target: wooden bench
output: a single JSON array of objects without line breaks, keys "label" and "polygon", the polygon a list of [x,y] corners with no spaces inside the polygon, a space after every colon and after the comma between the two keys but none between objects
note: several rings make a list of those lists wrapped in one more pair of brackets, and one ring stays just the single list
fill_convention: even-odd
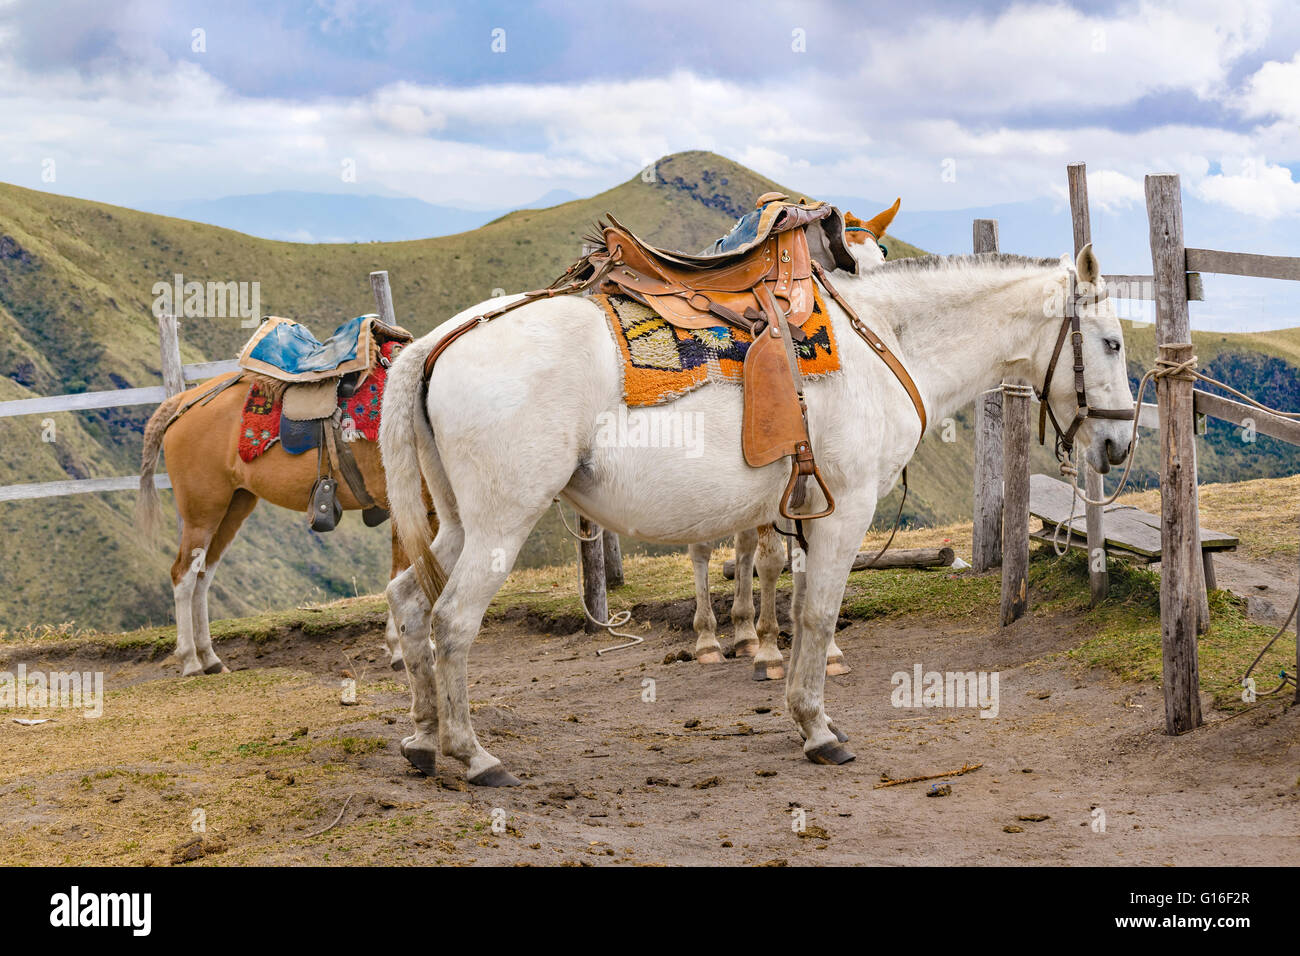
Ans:
[{"label": "wooden bench", "polygon": [[[1058,529],[1068,525],[1068,531],[1060,531],[1058,541],[1087,552],[1085,513],[1082,502],[1073,503],[1074,517],[1070,521],[1073,493],[1068,483],[1042,474],[1030,476],[1030,514],[1042,521],[1042,527],[1030,534],[1031,539],[1049,543],[1053,541]],[[1113,503],[1103,508],[1102,532],[1108,554],[1147,565],[1161,561],[1161,518],[1129,505]],[[1237,550],[1239,538],[1202,527],[1199,531],[1207,590],[1216,588],[1212,557],[1214,552]]]}]

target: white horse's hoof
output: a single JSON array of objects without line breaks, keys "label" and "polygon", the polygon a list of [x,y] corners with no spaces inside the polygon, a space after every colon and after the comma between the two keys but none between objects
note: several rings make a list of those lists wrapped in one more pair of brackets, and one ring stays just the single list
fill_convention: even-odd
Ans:
[{"label": "white horse's hoof", "polygon": [[785,676],[783,661],[755,661],[752,677],[753,681],[783,680]]},{"label": "white horse's hoof", "polygon": [[220,661],[216,661],[203,669],[203,674],[213,674],[230,673],[229,668]]},{"label": "white horse's hoof", "polygon": [[804,753],[812,763],[827,765],[840,765],[856,759],[856,755],[841,743],[835,742],[829,742]]},{"label": "white horse's hoof", "polygon": [[484,770],[476,776],[467,777],[469,783],[476,786],[493,787],[515,787],[521,785],[521,781],[508,771],[501,764],[497,764]]},{"label": "white horse's hoof", "polygon": [[401,657],[394,659],[390,662],[390,668],[395,671],[399,671],[404,670],[404,661]]},{"label": "white horse's hoof", "polygon": [[852,670],[851,666],[844,661],[843,657],[827,659],[825,674],[828,676],[837,676],[850,673]]},{"label": "white horse's hoof", "polygon": [[754,638],[745,639],[737,641],[734,646],[734,656],[738,658],[741,657],[754,657],[757,652],[759,644],[758,640]]},{"label": "white horse's hoof", "polygon": [[400,751],[402,755],[418,770],[427,776],[434,775],[436,768],[436,748],[428,745],[418,746],[414,742],[417,738],[417,734],[402,740]]},{"label": "white horse's hoof", "polygon": [[720,649],[708,649],[695,654],[695,659],[698,663],[705,664],[714,664],[721,663],[724,659],[723,655]]}]

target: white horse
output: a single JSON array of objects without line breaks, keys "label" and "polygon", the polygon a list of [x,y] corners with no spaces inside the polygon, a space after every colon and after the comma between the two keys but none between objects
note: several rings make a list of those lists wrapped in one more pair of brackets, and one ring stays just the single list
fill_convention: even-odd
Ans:
[{"label": "white horse", "polygon": [[[736,534],[734,541],[735,561],[735,585],[731,616],[734,634],[733,655],[754,657],[753,676],[754,681],[779,680],[784,677],[784,661],[778,646],[779,622],[776,610],[777,583],[786,563],[786,551],[779,535],[770,524]],[[688,549],[693,568],[696,607],[693,623],[696,639],[693,656],[701,664],[720,663],[725,657],[717,635],[717,620],[713,611],[709,587],[709,567],[715,547],[713,542],[691,543]],[[869,220],[861,220],[849,213],[845,213],[846,247],[856,260],[859,273],[884,263],[885,256],[879,241],[891,224],[901,206],[901,199]],[[827,650],[826,675],[848,674],[851,670],[833,636]],[[756,568],[759,582],[760,608],[756,624],[753,597],[753,576]]]},{"label": "white horse", "polygon": [[[411,680],[415,733],[403,740],[402,752],[418,769],[432,773],[437,748],[466,764],[469,783],[495,786],[519,783],[477,740],[471,722],[466,670],[468,653],[490,601],[506,579],[529,531],[558,495],[600,526],[649,541],[692,544],[772,522],[788,472],[788,462],[748,468],[740,452],[742,396],[735,388],[700,388],[667,407],[641,410],[648,415],[690,413],[705,423],[702,455],[688,458],[681,448],[611,447],[595,440],[602,421],[617,414],[623,400],[618,354],[600,306],[583,298],[566,296],[535,301],[470,331],[447,348],[425,384],[422,365],[442,336],[437,330],[404,350],[390,372],[380,436],[391,508],[402,543],[416,564],[391,582],[387,590]],[[1100,284],[1098,261],[1087,246],[1075,262],[996,255],[900,261],[834,280],[848,306],[899,356],[914,377],[932,422],[940,422],[1002,380],[1042,381],[1061,331],[1062,306],[1075,282]],[[795,575],[793,644],[786,686],[786,703],[811,761],[836,765],[854,758],[824,707],[825,666],[851,564],[881,498],[892,488],[922,437],[917,413],[896,378],[851,327],[842,309],[828,301],[841,354],[841,373],[808,382],[805,390],[813,449],[837,507],[832,515],[807,523],[806,570]],[[1081,313],[1078,346],[1093,407],[1132,405],[1119,321],[1105,298]],[[1086,417],[1074,436],[1099,472],[1125,460],[1131,428],[1124,422]],[[1047,397],[1059,419],[1070,421],[1077,409],[1072,375],[1054,378]],[[420,476],[427,482],[441,526],[430,541]],[[462,313],[457,323],[507,300],[501,298]]]}]

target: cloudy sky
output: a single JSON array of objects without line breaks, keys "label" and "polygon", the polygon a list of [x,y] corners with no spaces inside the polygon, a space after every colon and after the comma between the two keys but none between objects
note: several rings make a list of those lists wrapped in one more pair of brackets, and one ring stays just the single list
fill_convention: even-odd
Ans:
[{"label": "cloudy sky", "polygon": [[906,198],[911,209],[950,209],[1063,195],[1063,163],[1087,159],[1092,202],[1105,208],[1140,206],[1145,172],[1178,171],[1191,197],[1266,222],[1300,213],[1300,15],[1290,2],[1080,3],[711,3],[650,0],[622,3],[425,3],[358,0],[228,0],[220,4],[131,0],[0,0],[0,180],[122,204],[290,189],[408,195],[434,202],[500,206],[529,201],[556,187],[586,195],[631,177],[642,164],[668,152],[699,147],[722,152],[773,178],[826,194]]}]

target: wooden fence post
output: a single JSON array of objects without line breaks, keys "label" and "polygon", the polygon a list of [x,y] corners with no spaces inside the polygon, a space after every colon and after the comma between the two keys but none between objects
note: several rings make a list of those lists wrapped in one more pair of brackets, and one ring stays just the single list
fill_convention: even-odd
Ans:
[{"label": "wooden fence post", "polygon": [[[578,528],[581,538],[594,540],[580,540],[581,570],[583,597],[589,615],[602,623],[609,620],[606,585],[603,534],[599,526],[580,515]],[[584,626],[587,633],[601,633],[604,628],[588,619]]]},{"label": "wooden fence post", "polygon": [[[985,392],[975,403],[974,438],[973,570],[983,572],[1000,565],[1002,560],[1001,538],[1002,534],[1003,501],[1002,394],[1000,388]],[[978,219],[973,221],[973,252],[998,252],[998,220]]]},{"label": "wooden fence post", "polygon": [[381,321],[391,326],[397,326],[394,310],[388,273],[385,269],[369,273],[370,281],[377,308],[377,312]]},{"label": "wooden fence post", "polygon": [[999,566],[1002,561],[1003,480],[1002,440],[1003,422],[1003,403],[1001,389],[985,391],[975,402],[974,525],[973,530],[973,570],[983,572]]},{"label": "wooden fence post", "polygon": [[[1193,386],[1191,376],[1164,376],[1157,380],[1161,451],[1160,486],[1162,509],[1162,548],[1160,596],[1166,733],[1177,736],[1201,725],[1197,648],[1200,602],[1197,591],[1204,592],[1199,548]],[[1193,355],[1187,306],[1186,263],[1179,178],[1176,174],[1147,175],[1145,185],[1154,278],[1158,360],[1180,364]]]},{"label": "wooden fence post", "polygon": [[[1109,586],[1102,506],[1089,504],[1085,506],[1087,546],[1091,602],[1094,606],[1106,598]],[[1085,163],[1072,163],[1067,166],[1068,189],[1071,207],[1074,251],[1075,257],[1091,241],[1089,208],[1087,192],[1086,167]],[[1086,461],[1084,465],[1086,497],[1097,501],[1104,496],[1104,481]]]},{"label": "wooden fence post", "polygon": [[1006,626],[1024,615],[1028,605],[1027,590],[1029,551],[1029,492],[1030,402],[1033,392],[1031,386],[1003,384],[1003,423],[1004,499],[1002,543],[1001,625]]},{"label": "wooden fence post", "polygon": [[184,372],[179,343],[179,324],[176,315],[165,314],[157,317],[160,341],[161,367],[164,388],[169,397],[179,394],[185,390]]},{"label": "wooden fence post", "polygon": [[624,576],[620,540],[617,534],[608,530],[603,530],[603,539],[604,565],[606,584],[609,589],[624,586]]}]

